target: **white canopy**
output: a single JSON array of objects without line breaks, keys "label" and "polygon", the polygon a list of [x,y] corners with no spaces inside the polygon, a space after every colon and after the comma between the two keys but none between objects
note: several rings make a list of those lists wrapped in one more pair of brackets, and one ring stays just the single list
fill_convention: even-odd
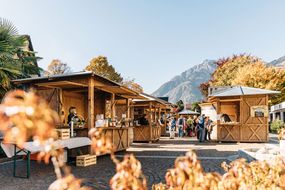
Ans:
[{"label": "white canopy", "polygon": [[181,111],[177,114],[182,115],[199,115],[200,113],[193,111],[184,109],[184,110]]}]

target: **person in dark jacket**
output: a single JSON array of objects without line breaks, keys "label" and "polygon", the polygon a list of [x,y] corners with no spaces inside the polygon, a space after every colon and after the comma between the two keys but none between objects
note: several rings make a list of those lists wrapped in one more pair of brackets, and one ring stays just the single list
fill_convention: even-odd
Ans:
[{"label": "person in dark jacket", "polygon": [[205,116],[203,115],[199,117],[198,124],[199,138],[199,142],[204,142],[205,138],[204,135],[205,137],[205,126],[204,128]]},{"label": "person in dark jacket", "polygon": [[76,107],[71,106],[69,109],[69,112],[67,124],[70,126],[71,125],[71,121],[75,119],[79,119],[78,118],[76,110]]}]

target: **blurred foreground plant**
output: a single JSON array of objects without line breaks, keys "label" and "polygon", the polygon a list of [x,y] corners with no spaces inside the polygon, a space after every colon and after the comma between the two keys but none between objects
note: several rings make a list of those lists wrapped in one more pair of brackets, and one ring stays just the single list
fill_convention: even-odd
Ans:
[{"label": "blurred foreground plant", "polygon": [[273,189],[278,189],[280,190],[285,189],[285,164],[284,160],[280,157],[276,157],[276,160],[270,164],[265,161],[262,162],[258,161],[247,163],[245,159],[241,159],[234,161],[229,164],[223,163],[222,165],[226,171],[225,175],[221,175],[217,173],[205,173],[202,168],[200,163],[197,159],[197,155],[191,151],[186,154],[186,156],[177,158],[175,162],[175,166],[173,169],[169,169],[165,176],[166,184],[159,184],[153,185],[153,190],[186,190],[190,189],[209,190],[235,190],[254,189],[258,190]]},{"label": "blurred foreground plant", "polygon": [[4,136],[4,143],[11,143],[16,144],[19,148],[24,148],[25,143],[32,140],[34,145],[40,148],[41,151],[37,158],[44,159],[45,163],[49,163],[50,157],[54,166],[57,179],[50,187],[49,189],[56,190],[67,190],[88,189],[86,188],[80,188],[81,180],[77,179],[70,173],[70,169],[66,166],[64,161],[63,150],[56,142],[56,133],[54,129],[59,120],[57,113],[50,108],[47,103],[33,92],[25,92],[21,90],[15,90],[17,91],[12,91],[6,94],[0,107],[0,123],[1,121],[0,130]]},{"label": "blurred foreground plant", "polygon": [[89,131],[89,135],[91,138],[92,142],[91,146],[96,155],[108,154],[112,155],[111,156],[112,161],[116,164],[116,173],[110,181],[110,183],[111,189],[116,190],[145,190],[147,189],[146,184],[146,180],[142,173],[141,163],[132,155],[125,155],[125,156],[122,162],[121,162],[115,157],[113,145],[111,141],[107,136],[103,134],[103,130],[99,128],[94,128]]}]

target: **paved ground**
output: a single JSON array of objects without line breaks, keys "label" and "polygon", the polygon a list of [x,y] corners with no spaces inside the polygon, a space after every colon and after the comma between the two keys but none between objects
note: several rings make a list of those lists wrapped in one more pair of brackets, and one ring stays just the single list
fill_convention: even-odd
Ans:
[{"label": "paved ground", "polygon": [[[163,137],[159,142],[150,144],[146,143],[134,143],[127,151],[118,153],[117,156],[121,159],[125,153],[133,153],[141,161],[144,173],[147,178],[149,189],[153,183],[157,183],[164,180],[164,176],[167,169],[173,167],[175,158],[180,155],[184,155],[186,151],[193,149],[196,151],[201,161],[203,168],[207,171],[215,171],[220,173],[224,173],[220,166],[223,161],[228,161],[229,156],[237,155],[237,150],[241,148],[261,147],[265,144],[259,143],[209,143],[199,143],[193,138],[188,138],[169,140],[171,139]],[[31,162],[31,168],[32,174],[30,179],[13,178],[12,173],[13,163],[11,162],[0,164],[0,189],[11,190],[19,189],[20,190],[40,190],[47,189],[50,183],[51,183],[55,180],[55,176],[53,172],[53,167],[50,165],[39,164],[35,162]],[[98,157],[96,165],[84,168],[78,167],[71,165],[74,174],[77,177],[85,179],[84,184],[98,190],[109,189],[109,179],[115,174],[114,166],[109,157],[109,156]],[[25,162],[21,160],[18,161],[19,167],[19,173],[24,172],[25,166]],[[276,143],[276,137],[272,136],[271,143]]]}]

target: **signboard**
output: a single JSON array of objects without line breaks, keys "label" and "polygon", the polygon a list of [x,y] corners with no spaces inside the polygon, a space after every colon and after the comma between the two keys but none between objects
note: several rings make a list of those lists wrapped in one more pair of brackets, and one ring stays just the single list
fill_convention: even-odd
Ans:
[{"label": "signboard", "polygon": [[251,106],[251,117],[268,117],[268,108],[265,104],[264,106]]}]

